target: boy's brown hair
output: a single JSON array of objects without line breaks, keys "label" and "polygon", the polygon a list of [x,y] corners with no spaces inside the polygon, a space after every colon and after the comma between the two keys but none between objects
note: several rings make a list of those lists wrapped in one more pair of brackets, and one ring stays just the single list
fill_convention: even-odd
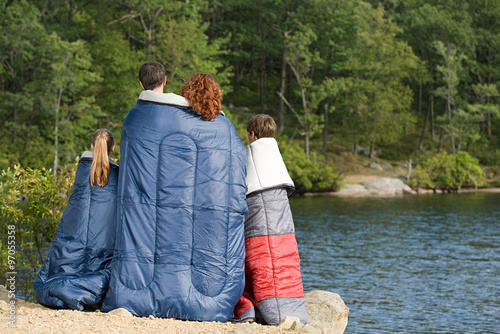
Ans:
[{"label": "boy's brown hair", "polygon": [[247,132],[249,133],[254,132],[254,134],[257,138],[270,137],[274,137],[275,133],[277,129],[277,125],[272,117],[266,114],[257,114],[250,119],[247,124]]}]

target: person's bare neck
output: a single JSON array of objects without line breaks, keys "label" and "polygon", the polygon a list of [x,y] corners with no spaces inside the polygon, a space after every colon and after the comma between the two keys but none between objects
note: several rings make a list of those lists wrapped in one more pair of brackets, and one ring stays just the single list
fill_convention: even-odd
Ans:
[{"label": "person's bare neck", "polygon": [[152,90],[152,91],[160,93],[163,93],[163,87],[165,86],[161,85],[159,86],[158,86],[153,89]]}]

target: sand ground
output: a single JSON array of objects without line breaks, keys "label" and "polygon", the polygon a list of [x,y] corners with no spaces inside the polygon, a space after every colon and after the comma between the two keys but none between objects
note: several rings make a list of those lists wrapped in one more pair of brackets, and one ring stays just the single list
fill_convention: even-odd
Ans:
[{"label": "sand ground", "polygon": [[80,334],[87,333],[138,333],[157,334],[186,333],[190,334],[221,333],[234,333],[238,334],[255,333],[293,333],[294,331],[284,329],[277,326],[264,326],[257,324],[239,324],[212,322],[185,321],[173,319],[136,317],[127,312],[115,314],[96,312],[84,312],[69,310],[54,310],[40,305],[17,300],[15,307],[15,327],[9,323],[9,304],[4,300],[0,300],[0,333],[24,334],[29,333],[45,334],[60,333]]}]

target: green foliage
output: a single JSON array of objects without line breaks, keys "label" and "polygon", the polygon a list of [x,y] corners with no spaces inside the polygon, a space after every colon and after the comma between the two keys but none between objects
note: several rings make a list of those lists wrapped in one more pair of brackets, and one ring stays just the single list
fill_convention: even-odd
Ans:
[{"label": "green foliage", "polygon": [[459,152],[454,155],[443,152],[435,155],[423,161],[421,165],[417,166],[414,171],[414,178],[409,182],[412,187],[422,187],[436,190],[439,189],[445,191],[456,191],[462,188],[462,186],[469,186],[476,187],[482,185],[484,181],[484,173],[479,164],[478,159],[471,156],[466,152]]},{"label": "green foliage", "polygon": [[[166,90],[177,94],[179,85],[195,72],[209,72],[226,92],[224,103],[246,109],[244,118],[250,118],[250,113],[263,112],[275,116],[281,133],[297,138],[304,136],[306,148],[321,149],[315,139],[323,135],[325,151],[341,153],[354,143],[383,150],[387,157],[396,159],[414,153],[418,147],[436,150],[460,151],[462,146],[485,162],[497,160],[494,153],[500,133],[500,96],[498,92],[500,75],[500,1],[438,1],[422,0],[400,1],[321,0],[217,1],[208,0],[46,1],[0,1],[0,169],[19,164],[33,168],[54,167],[54,161],[64,166],[88,146],[89,136],[96,128],[105,127],[111,129],[119,141],[124,117],[141,92],[136,72],[143,61],[158,60],[165,64],[168,78]],[[239,134],[245,142],[246,134],[242,129]],[[340,141],[347,144],[326,147]]]},{"label": "green foliage", "polygon": [[347,90],[349,98],[346,104],[350,111],[349,120],[349,125],[356,132],[355,141],[365,145],[375,145],[395,143],[409,130],[413,128],[415,121],[414,115],[409,112],[412,99],[411,89],[405,82],[412,78],[414,72],[421,66],[418,59],[406,43],[397,39],[397,34],[402,30],[385,13],[382,7],[374,8],[363,2],[356,12],[359,29],[357,36],[358,42],[353,48],[352,55],[345,66],[353,73],[347,80],[348,86]]},{"label": "green foliage", "polygon": [[491,150],[484,151],[479,154],[478,153],[478,158],[481,164],[489,166],[500,166],[500,149],[495,149],[497,150],[489,151]]},{"label": "green foliage", "polygon": [[303,149],[294,143],[285,147],[282,152],[283,158],[289,173],[295,184],[297,193],[302,194],[306,192],[319,192],[336,191],[340,189],[342,184],[339,174],[335,171],[334,167],[325,162],[324,157],[313,154],[312,160],[309,160],[305,154]]},{"label": "green foliage", "polygon": [[[16,166],[2,171],[0,179],[0,240],[0,276],[4,280],[9,271],[17,271],[17,289],[27,300],[34,300],[34,295],[32,289],[32,285],[37,272],[45,260],[48,248],[54,237],[55,231],[58,225],[70,194],[75,175],[75,170],[69,170],[61,171],[56,183],[52,171],[45,169],[40,170]],[[8,266],[8,252],[6,240],[9,226],[15,226],[15,244],[16,248],[15,261],[15,270]]]}]

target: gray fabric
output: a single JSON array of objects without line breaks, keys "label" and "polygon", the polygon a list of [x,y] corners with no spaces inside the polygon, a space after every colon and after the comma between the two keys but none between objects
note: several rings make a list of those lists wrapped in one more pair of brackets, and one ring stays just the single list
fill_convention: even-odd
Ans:
[{"label": "gray fabric", "polygon": [[304,298],[271,297],[258,302],[257,307],[265,323],[271,325],[278,325],[285,317],[289,316],[298,317],[302,323],[307,324],[308,320],[306,307]]},{"label": "gray fabric", "polygon": [[248,212],[245,216],[245,238],[269,235],[280,235],[294,233],[294,228],[293,219],[289,204],[287,192],[286,188],[275,188],[264,190],[247,196]]},{"label": "gray fabric", "polygon": [[255,321],[255,307],[254,309],[253,307],[249,309],[242,314],[241,315],[239,318],[241,320],[247,319],[249,318],[253,318]]}]

